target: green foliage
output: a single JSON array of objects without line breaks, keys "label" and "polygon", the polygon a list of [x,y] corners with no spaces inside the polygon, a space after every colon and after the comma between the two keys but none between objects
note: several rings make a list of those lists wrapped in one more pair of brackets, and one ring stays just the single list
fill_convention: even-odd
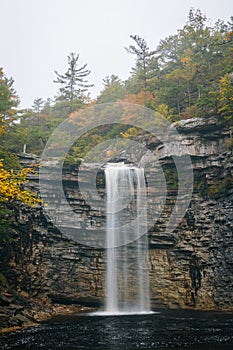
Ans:
[{"label": "green foliage", "polygon": [[81,163],[81,159],[78,157],[72,152],[73,153],[68,153],[64,161],[64,168],[72,170],[75,169],[77,169]]},{"label": "green foliage", "polygon": [[221,182],[214,184],[209,185],[208,188],[207,193],[210,198],[217,198],[226,195],[230,189],[233,189],[233,178],[231,177],[225,177]]},{"label": "green foliage", "polygon": [[231,125],[233,125],[233,72],[230,74],[226,74],[221,78],[220,83],[220,90],[219,99],[220,103],[219,108],[219,112],[224,115],[225,118],[231,122]]},{"label": "green foliage", "polygon": [[177,190],[179,186],[178,185],[178,176],[177,171],[175,167],[167,167],[163,169],[164,174],[166,181],[166,183],[168,187],[168,189]]},{"label": "green foliage", "polygon": [[15,153],[19,153],[23,151],[25,144],[26,148],[26,152],[40,155],[44,148],[48,139],[52,133],[59,124],[64,121],[65,117],[61,117],[57,111],[58,108],[56,104],[51,106],[45,104],[43,108],[40,112],[35,112],[31,110],[24,110],[20,115],[20,123],[12,125],[7,135],[3,137],[2,142],[9,151]]},{"label": "green foliage", "polygon": [[194,184],[194,192],[198,193],[200,195],[204,198],[217,199],[221,197],[225,197],[228,194],[229,190],[233,188],[233,180],[231,176],[227,176],[220,181],[219,180],[215,180],[210,183],[207,183],[206,177],[199,178],[196,174]]},{"label": "green foliage", "polygon": [[204,177],[201,178],[196,175],[194,179],[194,184],[193,186],[194,192],[198,193],[199,195],[205,198],[207,195],[207,185],[206,178]]},{"label": "green foliage", "polygon": [[147,101],[147,106],[158,111],[158,106],[167,105],[168,110],[167,117],[170,121],[195,117],[212,115],[216,113],[232,113],[230,84],[228,80],[228,91],[224,96],[223,78],[226,74],[231,75],[232,71],[233,35],[233,25],[231,21],[227,24],[219,20],[213,26],[209,26],[206,16],[199,10],[190,9],[188,20],[182,29],[178,30],[177,34],[172,35],[160,41],[158,47],[153,51],[150,50],[144,39],[138,36],[131,36],[137,45],[132,45],[126,50],[130,53],[136,55],[137,61],[130,77],[125,83],[126,93],[131,95],[133,94],[137,95],[143,90],[149,91],[153,100],[153,104]]},{"label": "green foliage", "polygon": [[97,99],[97,103],[101,103],[116,102],[119,100],[124,98],[125,94],[125,90],[124,85],[118,77],[119,76],[111,75],[111,77],[107,76],[103,81],[104,85],[104,88],[100,95]]},{"label": "green foliage", "polygon": [[[154,70],[151,68],[155,51],[150,51],[149,47],[144,39],[137,35],[130,35],[130,38],[135,42],[136,46],[131,45],[127,48],[125,48],[127,52],[136,56],[136,67],[132,69],[134,85],[137,86],[137,91],[133,91],[137,93],[141,90],[147,90],[149,87],[149,82],[155,74]],[[131,94],[130,87],[130,83],[128,85],[128,90]],[[131,81],[132,86],[132,80]]]},{"label": "green foliage", "polygon": [[[72,53],[68,57],[68,71],[63,75],[56,72],[57,78],[55,82],[61,84],[60,95],[56,97],[55,102],[50,99],[44,101],[40,98],[35,99],[32,106],[32,109],[28,109],[21,111],[18,117],[19,123],[11,123],[7,135],[3,135],[1,142],[4,149],[14,153],[19,153],[26,150],[26,152],[40,155],[44,148],[48,139],[57,126],[64,121],[71,112],[76,111],[87,106],[90,102],[85,94],[88,87],[93,85],[88,85],[85,79],[90,73],[90,71],[86,69],[86,64],[80,67],[78,65],[79,55]],[[6,122],[2,128],[4,132]],[[1,123],[0,125],[0,135],[1,133]],[[4,159],[4,156],[0,157]]]},{"label": "green foliage", "polygon": [[4,75],[2,69],[0,69],[0,133],[1,137],[0,154],[0,243],[5,243],[10,241],[11,237],[10,233],[11,229],[12,217],[13,212],[7,207],[14,202],[24,202],[25,204],[32,205],[41,202],[35,194],[23,188],[23,184],[25,183],[27,174],[33,170],[30,169],[24,169],[20,168],[17,158],[12,154],[9,146],[13,140],[9,136],[12,129],[16,128],[16,122],[14,125],[14,120],[18,118],[17,112],[15,108],[18,104],[18,100],[13,89],[13,79],[7,79]]},{"label": "green foliage", "polygon": [[5,169],[18,169],[20,166],[19,162],[19,158],[13,153],[9,151],[9,149],[0,146],[0,159],[3,161]]},{"label": "green foliage", "polygon": [[4,73],[2,68],[0,68],[0,136],[4,135],[15,118],[17,112],[16,108],[18,105],[19,101],[16,95],[14,90],[13,85],[14,82],[12,78],[9,79],[5,77]]},{"label": "green foliage", "polygon": [[34,100],[32,107],[34,111],[34,112],[39,114],[43,108],[44,102],[42,98],[38,98]]},{"label": "green foliage", "polygon": [[[186,24],[175,33],[162,40],[154,51],[150,49],[145,39],[136,34],[130,36],[134,43],[125,49],[136,58],[135,64],[129,77],[126,81],[121,81],[117,75],[110,75],[103,80],[105,86],[97,99],[97,103],[115,102],[120,101],[142,105],[154,110],[171,122],[192,117],[207,116],[217,113],[222,114],[227,121],[232,123],[233,110],[232,99],[232,64],[233,42],[233,28],[232,19],[227,24],[218,20],[214,25],[210,25],[205,15],[199,10],[190,9]],[[52,100],[44,101],[40,98],[35,99],[32,108],[21,112],[18,116],[20,123],[12,123],[12,118],[18,117],[14,108],[18,102],[12,87],[12,79],[6,79],[0,70],[0,122],[1,147],[0,154],[1,159],[7,159],[9,153],[21,153],[23,149],[30,153],[41,154],[49,137],[57,126],[72,112],[73,114],[95,102],[88,99],[87,90],[92,85],[88,84],[87,78],[90,73],[86,64],[79,66],[79,54],[71,53],[68,57],[68,69],[63,75],[55,71],[56,77],[55,83],[60,84],[59,95]],[[137,132],[131,129],[112,125],[109,129],[105,127],[102,132],[93,130],[75,144],[67,157],[66,162],[75,166],[86,153],[99,142],[124,134],[134,138]],[[133,111],[127,121],[129,125],[134,119]],[[83,126],[87,125],[85,120],[80,120]]]},{"label": "green foliage", "polygon": [[229,28],[222,23],[218,22],[214,27],[207,26],[207,21],[206,16],[202,14],[200,10],[195,11],[191,9],[188,21],[184,28],[178,31],[178,34],[171,36],[161,42],[157,50],[159,58],[161,73],[161,97],[164,102],[168,103],[169,108],[175,108],[182,119],[182,112],[194,105],[197,107],[195,114],[189,117],[196,116],[198,111],[212,114],[217,112],[217,95],[219,80],[229,66],[229,59],[228,54],[232,46],[232,42],[226,42],[225,37]]}]

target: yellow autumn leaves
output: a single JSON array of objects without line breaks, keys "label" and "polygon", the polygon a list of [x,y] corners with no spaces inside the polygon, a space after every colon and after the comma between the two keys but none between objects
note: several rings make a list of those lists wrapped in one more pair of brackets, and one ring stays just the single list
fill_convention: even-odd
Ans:
[{"label": "yellow autumn leaves", "polygon": [[0,202],[13,201],[19,201],[24,203],[30,206],[34,206],[38,203],[41,203],[41,200],[37,196],[37,194],[29,190],[23,188],[23,184],[28,180],[26,180],[27,174],[35,172],[34,170],[29,168],[30,169],[21,169],[16,172],[12,169],[8,170],[4,169],[3,163],[0,159]]},{"label": "yellow autumn leaves", "polygon": [[220,100],[219,112],[226,116],[226,118],[230,120],[232,123],[233,103],[233,73],[227,73],[221,78],[220,83],[220,91],[219,102]]},{"label": "yellow autumn leaves", "polygon": [[[37,196],[37,194],[32,192],[28,189],[23,188],[26,181],[27,174],[32,173],[34,169],[9,169],[4,165],[2,160],[0,158],[0,204],[4,202],[22,202],[30,206],[34,206],[36,203],[40,203],[41,201]],[[13,120],[17,118],[16,109],[18,103],[18,99],[13,88],[13,80],[6,78],[1,67],[0,68],[0,137],[4,136],[6,141],[6,136],[9,131],[9,129],[12,125]],[[9,167],[8,157],[10,154],[5,148],[0,145],[0,151],[3,156],[7,161]]]}]

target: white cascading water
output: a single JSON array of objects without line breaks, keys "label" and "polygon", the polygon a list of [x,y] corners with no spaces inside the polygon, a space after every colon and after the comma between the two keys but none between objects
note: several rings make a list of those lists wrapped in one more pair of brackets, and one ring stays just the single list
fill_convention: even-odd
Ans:
[{"label": "white cascading water", "polygon": [[147,227],[146,196],[146,186],[145,182],[144,169],[128,166],[124,164],[107,165],[105,170],[107,203],[107,219],[106,236],[107,256],[106,289],[105,313],[110,314],[146,313],[150,311],[149,279],[148,266],[148,250]]}]

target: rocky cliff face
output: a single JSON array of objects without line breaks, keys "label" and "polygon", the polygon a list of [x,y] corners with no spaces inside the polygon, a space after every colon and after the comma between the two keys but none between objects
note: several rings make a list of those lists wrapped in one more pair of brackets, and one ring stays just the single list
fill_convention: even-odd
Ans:
[{"label": "rocky cliff face", "polygon": [[[217,118],[213,118],[207,121],[196,119],[179,122],[176,126],[182,138],[173,148],[173,155],[178,156],[189,154],[191,158],[194,172],[194,186],[192,200],[181,223],[172,235],[167,236],[159,233],[165,219],[169,215],[174,195],[176,191],[172,189],[168,195],[168,203],[150,235],[151,248],[150,252],[151,274],[151,289],[153,301],[156,305],[163,304],[170,307],[193,307],[201,309],[218,309],[225,310],[232,309],[233,296],[232,289],[233,277],[232,273],[233,253],[232,241],[233,223],[232,198],[233,200],[232,177],[233,165],[232,154],[228,147],[230,135]],[[165,147],[160,147],[159,152],[159,159],[168,167],[171,158]]]},{"label": "rocky cliff face", "polygon": [[[182,139],[173,144],[169,153],[164,145],[159,145],[152,139],[142,140],[157,158],[158,165],[163,167],[168,185],[165,205],[158,219],[149,229],[149,258],[151,298],[153,307],[186,308],[226,310],[233,310],[233,240],[232,236],[233,228],[233,196],[232,181],[233,165],[232,154],[228,144],[231,136],[229,130],[225,129],[218,117],[209,119],[194,119],[175,123]],[[63,236],[40,208],[28,209],[23,206],[17,209],[13,232],[15,239],[10,251],[4,253],[1,269],[14,286],[16,290],[24,296],[48,298],[53,301],[66,304],[79,303],[89,306],[99,306],[104,302],[105,287],[104,280],[106,255],[104,249],[91,248],[72,241],[72,229],[78,230],[81,234],[92,231],[97,232],[105,223],[104,209],[99,205],[98,211],[88,207],[78,191],[78,170],[65,170],[63,176],[63,184],[66,196],[74,211],[80,213],[78,222],[72,222],[64,217],[65,224],[71,233],[69,238]],[[177,187],[173,157],[182,157],[186,154],[190,155],[194,171],[194,188],[191,202],[182,221],[172,234],[167,234],[165,228],[167,219],[170,215],[177,195]],[[55,197],[54,213],[62,210],[62,200]],[[29,155],[24,155],[21,160],[24,165],[36,161]],[[36,176],[29,178],[29,185],[37,189],[38,181]],[[149,203],[149,214],[153,216],[154,204],[152,199]],[[104,186],[100,184],[99,193],[103,196]],[[161,194],[152,197],[159,203]],[[150,162],[149,155],[145,162]],[[86,175],[82,181],[86,181]],[[92,170],[87,168],[87,172]]]}]

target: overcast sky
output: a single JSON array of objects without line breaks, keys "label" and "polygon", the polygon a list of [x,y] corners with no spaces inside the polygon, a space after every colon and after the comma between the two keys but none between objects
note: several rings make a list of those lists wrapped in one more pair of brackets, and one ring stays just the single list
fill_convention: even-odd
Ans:
[{"label": "overcast sky", "polygon": [[1,36],[0,47],[0,64],[8,77],[12,76],[15,81],[15,87],[20,98],[22,107],[30,107],[35,99],[40,97],[44,99],[55,96],[58,91],[59,85],[52,83],[55,78],[54,69],[63,74],[67,67],[67,55],[71,52],[80,53],[80,64],[87,63],[90,70],[89,82],[96,85],[90,90],[92,97],[96,96],[103,87],[102,80],[108,75],[115,74],[124,80],[129,76],[130,69],[134,64],[134,58],[125,51],[124,47],[133,43],[129,36],[137,34],[144,38],[151,49],[155,49],[160,40],[171,34],[175,34],[178,28],[182,28],[186,21],[190,7],[201,9],[214,23],[218,18],[228,21],[233,12],[233,0],[227,0],[78,0],[0,0],[0,32]]}]

